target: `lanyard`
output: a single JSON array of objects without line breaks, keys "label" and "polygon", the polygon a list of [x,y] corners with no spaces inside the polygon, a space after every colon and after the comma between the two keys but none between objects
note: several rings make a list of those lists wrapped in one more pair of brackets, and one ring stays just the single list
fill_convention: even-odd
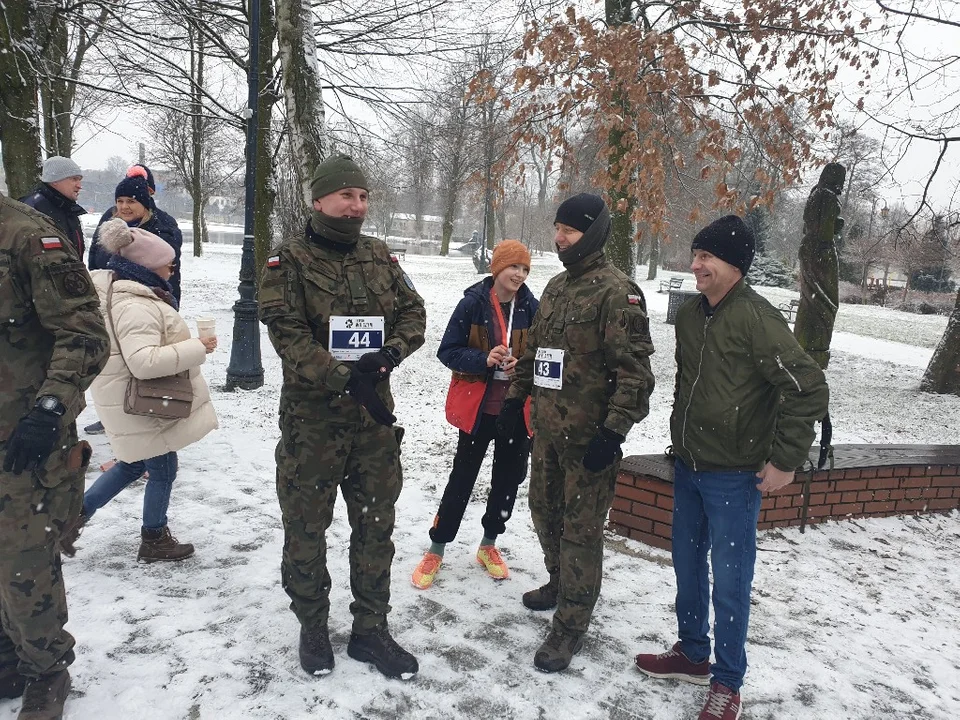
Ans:
[{"label": "lanyard", "polygon": [[511,299],[510,308],[509,322],[505,323],[499,300],[496,295],[495,290],[491,287],[491,302],[494,309],[494,313],[499,325],[501,333],[501,341],[508,349],[508,355],[512,355],[511,338],[515,304],[515,296]]}]

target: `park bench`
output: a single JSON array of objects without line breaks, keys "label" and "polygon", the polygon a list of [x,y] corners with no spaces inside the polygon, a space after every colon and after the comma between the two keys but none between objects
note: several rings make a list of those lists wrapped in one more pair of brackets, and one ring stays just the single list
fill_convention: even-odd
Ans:
[{"label": "park bench", "polygon": [[793,299],[788,302],[782,303],[778,306],[778,308],[788,322],[794,322],[796,317],[800,302],[800,299]]},{"label": "park bench", "polygon": [[678,290],[681,288],[683,281],[683,277],[672,277],[667,280],[662,280],[659,285],[658,293],[668,292],[672,290]]},{"label": "park bench", "polygon": [[406,247],[393,247],[388,249],[391,255],[395,257],[399,260],[405,260]]},{"label": "park bench", "polygon": [[[797,481],[774,494],[765,495],[761,502],[758,529],[798,526],[801,533],[807,525],[833,520],[955,511],[960,508],[960,445],[834,445],[832,466],[821,470],[814,469],[820,448],[812,447],[807,465],[797,471]],[[610,529],[619,534],[669,551],[671,543],[674,459],[660,454],[627,456],[620,463],[613,505],[609,514]]]}]

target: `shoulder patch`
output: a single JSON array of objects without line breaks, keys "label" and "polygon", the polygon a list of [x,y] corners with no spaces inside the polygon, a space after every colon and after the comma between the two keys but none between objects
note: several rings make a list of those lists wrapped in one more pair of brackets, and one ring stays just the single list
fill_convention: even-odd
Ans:
[{"label": "shoulder patch", "polygon": [[268,258],[266,263],[268,268],[276,268],[280,267],[281,263],[279,255],[275,255]]},{"label": "shoulder patch", "polygon": [[627,302],[632,305],[637,305],[641,304],[641,298],[639,295],[627,294]]},{"label": "shoulder patch", "polygon": [[399,259],[396,255],[391,253],[390,255],[390,259],[392,263],[399,264]]},{"label": "shoulder patch", "polygon": [[41,243],[44,250],[62,249],[63,246],[60,238],[54,236],[54,237],[41,237]]},{"label": "shoulder patch", "polygon": [[90,290],[90,284],[86,277],[80,271],[73,271],[65,274],[62,281],[64,291],[68,296],[75,297],[80,297],[89,294]]},{"label": "shoulder patch", "polygon": [[404,272],[402,272],[402,276],[405,283],[411,291],[416,292],[416,289],[412,281],[408,275]]}]

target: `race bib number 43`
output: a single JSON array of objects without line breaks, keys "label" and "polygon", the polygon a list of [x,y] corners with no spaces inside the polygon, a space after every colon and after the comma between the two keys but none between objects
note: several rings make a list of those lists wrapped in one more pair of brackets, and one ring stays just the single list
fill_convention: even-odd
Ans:
[{"label": "race bib number 43", "polygon": [[562,349],[538,348],[536,353],[534,367],[534,386],[551,389],[562,389],[563,361],[564,354]]},{"label": "race bib number 43", "polygon": [[380,350],[383,346],[385,324],[383,316],[331,316],[329,330],[329,351],[335,359],[343,361],[353,361],[357,360],[366,353]]}]

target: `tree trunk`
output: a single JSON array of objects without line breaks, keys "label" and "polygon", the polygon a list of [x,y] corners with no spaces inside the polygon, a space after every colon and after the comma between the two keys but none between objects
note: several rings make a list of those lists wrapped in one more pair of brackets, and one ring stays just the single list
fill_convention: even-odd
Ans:
[{"label": "tree trunk", "polygon": [[3,163],[9,196],[17,198],[28,193],[38,178],[41,164],[40,135],[37,119],[39,115],[37,75],[34,69],[40,58],[28,54],[38,49],[38,40],[34,37],[36,4],[31,0],[4,4],[0,17],[0,139]]},{"label": "tree trunk", "polygon": [[273,106],[279,99],[275,88],[270,84],[274,73],[274,65],[266,60],[277,36],[277,29],[272,2],[260,2],[260,39],[261,57],[257,112],[258,122],[256,178],[256,206],[254,216],[255,259],[256,263],[255,278],[259,279],[273,247],[272,219],[276,197],[276,193],[273,183],[273,147],[272,114]]},{"label": "tree trunk", "polygon": [[46,76],[40,80],[40,94],[43,111],[44,133],[47,156],[58,155],[69,157],[72,150],[72,120],[71,116],[74,85],[65,80],[69,42],[68,31],[62,14],[56,12],[53,17],[49,41],[46,48],[43,65]]},{"label": "tree trunk", "polygon": [[650,235],[650,247],[647,280],[656,280],[660,254],[660,237],[652,232]]},{"label": "tree trunk", "polygon": [[960,290],[958,292],[954,308],[949,318],[947,327],[925,371],[920,384],[920,391],[944,394],[960,394]]},{"label": "tree trunk", "polygon": [[440,255],[445,257],[449,252],[449,246],[452,235],[458,202],[459,188],[455,183],[450,183],[447,187],[445,198],[442,225],[442,235]]},{"label": "tree trunk", "polygon": [[292,150],[297,166],[297,173],[303,192],[304,214],[312,203],[310,184],[312,174],[324,155],[324,113],[311,5],[301,0],[284,0],[277,3],[276,23],[282,72],[282,83]]}]

